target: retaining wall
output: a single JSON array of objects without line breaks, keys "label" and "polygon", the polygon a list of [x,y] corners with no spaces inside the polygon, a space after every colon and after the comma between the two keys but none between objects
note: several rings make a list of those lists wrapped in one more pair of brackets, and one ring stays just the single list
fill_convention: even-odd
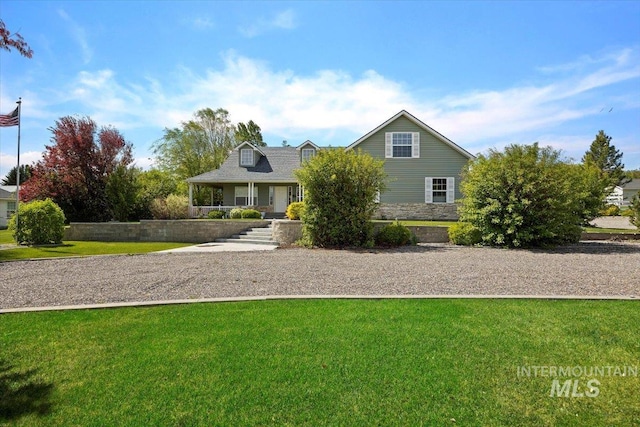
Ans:
[{"label": "retaining wall", "polygon": [[220,238],[227,238],[253,227],[267,227],[268,221],[261,220],[167,220],[142,220],[138,223],[122,223],[118,222],[96,223],[71,223],[69,228],[65,230],[64,240],[92,241],[169,242],[200,243],[210,242]]},{"label": "retaining wall", "polygon": [[[282,245],[293,244],[302,237],[302,222],[289,220],[277,220],[273,222],[273,239]],[[445,243],[449,241],[447,227],[423,226],[408,226],[409,230],[414,234],[420,243]],[[374,223],[374,230],[378,230],[392,221],[387,222],[378,222]]]}]

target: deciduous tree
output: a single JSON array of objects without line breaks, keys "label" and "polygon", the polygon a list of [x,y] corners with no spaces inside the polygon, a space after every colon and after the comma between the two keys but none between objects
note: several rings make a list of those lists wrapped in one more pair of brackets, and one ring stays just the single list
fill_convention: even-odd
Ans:
[{"label": "deciduous tree", "polygon": [[[196,112],[193,119],[187,122],[183,122],[180,128],[165,129],[163,138],[154,143],[154,152],[158,169],[172,174],[180,181],[218,168],[228,156],[230,151],[237,145],[235,138],[235,127],[228,118],[228,111],[220,108],[215,111],[209,108],[205,108]],[[194,196],[196,200],[205,203],[210,197],[209,193],[196,190]]]},{"label": "deciduous tree", "polygon": [[106,188],[109,177],[119,167],[126,167],[132,163],[132,146],[127,142],[117,129],[110,127],[98,128],[97,124],[88,117],[79,118],[67,116],[56,121],[55,126],[50,129],[53,134],[51,139],[52,145],[47,146],[42,160],[34,166],[31,178],[25,183],[21,192],[21,200],[26,201],[50,197],[62,208],[69,221],[106,221],[112,219],[112,212]]}]

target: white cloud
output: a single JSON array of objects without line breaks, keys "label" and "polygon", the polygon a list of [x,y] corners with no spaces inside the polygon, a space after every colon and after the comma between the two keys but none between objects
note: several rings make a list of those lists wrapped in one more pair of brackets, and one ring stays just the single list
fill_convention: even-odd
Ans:
[{"label": "white cloud", "polygon": [[298,25],[295,13],[292,9],[288,9],[275,14],[269,18],[260,17],[255,19],[253,22],[238,27],[238,31],[245,37],[251,38],[273,30],[290,30],[295,29]]},{"label": "white cloud", "polygon": [[[111,124],[122,130],[150,127],[158,129],[175,126],[191,117],[196,110],[206,107],[227,108],[234,122],[252,119],[260,125],[264,132],[294,141],[315,137],[320,144],[346,145],[402,109],[406,109],[437,130],[474,153],[486,148],[489,143],[498,145],[514,142],[533,142],[540,135],[552,136],[554,127],[577,120],[596,116],[605,107],[615,107],[616,111],[639,108],[637,93],[619,94],[603,97],[600,89],[640,78],[640,63],[638,51],[625,50],[605,57],[592,59],[588,69],[560,75],[550,83],[548,74],[544,84],[531,84],[500,89],[451,94],[444,97],[418,98],[413,95],[413,88],[388,78],[371,69],[357,76],[340,70],[321,70],[309,75],[300,75],[291,70],[275,69],[265,62],[245,57],[231,51],[223,54],[223,67],[200,73],[182,67],[167,79],[168,83],[152,78],[134,84],[123,82],[110,69],[80,73],[70,87],[68,101],[80,102],[85,113],[101,124]],[[558,136],[556,145],[565,146],[572,145]],[[333,141],[321,141],[320,137],[337,138]]]},{"label": "white cloud", "polygon": [[[0,154],[0,180],[4,178],[9,171],[17,165],[17,158],[16,154],[10,154],[5,151],[1,151]],[[43,152],[38,151],[29,151],[25,152],[20,152],[20,163],[23,165],[30,165],[37,162],[42,159]],[[8,150],[4,147],[3,150]]]},{"label": "white cloud", "polygon": [[93,51],[88,42],[85,29],[81,26],[74,20],[70,17],[68,13],[62,9],[58,9],[58,15],[68,24],[70,33],[74,39],[80,47],[84,64],[88,64],[91,60],[93,56]]}]

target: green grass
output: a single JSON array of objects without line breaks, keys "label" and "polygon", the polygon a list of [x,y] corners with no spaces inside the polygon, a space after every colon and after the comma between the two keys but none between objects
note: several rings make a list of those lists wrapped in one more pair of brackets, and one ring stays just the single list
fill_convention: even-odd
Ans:
[{"label": "green grass", "polygon": [[[640,306],[635,301],[449,300],[290,300],[97,310],[8,314],[0,315],[0,421],[22,426],[63,425],[394,425],[535,426],[636,425],[640,422],[639,377],[599,376],[599,395],[593,398],[549,397],[552,378],[518,376],[519,366],[639,366]],[[577,378],[583,391],[588,378]]]},{"label": "green grass", "polygon": [[4,261],[24,259],[58,257],[102,255],[113,254],[137,254],[177,248],[192,245],[188,243],[154,242],[107,242],[85,241],[67,241],[60,245],[24,247],[0,250],[0,261]]},{"label": "green grass", "polygon": [[640,229],[617,229],[609,228],[589,227],[584,227],[584,231],[588,233],[602,233],[625,234],[633,234],[640,233]]},{"label": "green grass", "polygon": [[[444,227],[448,227],[456,223],[458,221],[438,221],[416,220],[399,220],[400,223],[406,226],[421,226]],[[389,222],[389,220],[377,220],[373,222]]]},{"label": "green grass", "polygon": [[0,244],[10,244],[15,242],[9,230],[7,229],[3,229],[5,230],[0,230]]}]

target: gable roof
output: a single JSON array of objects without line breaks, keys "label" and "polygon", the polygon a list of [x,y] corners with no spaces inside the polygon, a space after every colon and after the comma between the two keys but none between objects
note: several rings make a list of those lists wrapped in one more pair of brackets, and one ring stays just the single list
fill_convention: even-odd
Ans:
[{"label": "gable roof", "polygon": [[0,199],[15,199],[15,193],[18,187],[14,186],[0,186]]},{"label": "gable roof", "polygon": [[308,145],[312,146],[314,149],[319,150],[320,148],[320,147],[316,145],[316,144],[309,140],[307,140],[301,144],[295,149],[300,150],[304,147]]},{"label": "gable roof", "polygon": [[466,157],[473,160],[475,156],[453,142],[409,113],[405,110],[403,110],[398,113],[380,125],[357,140],[346,148],[346,150],[352,149],[368,138],[399,118],[404,117],[412,122],[426,132]]},{"label": "gable roof", "polygon": [[243,142],[234,148],[235,151],[239,151],[243,146],[248,146],[254,150],[259,152],[261,155],[265,156],[264,152],[258,147],[246,141],[244,142]]},{"label": "gable roof", "polygon": [[296,182],[293,172],[296,169],[300,168],[300,152],[294,147],[261,147],[260,151],[262,155],[254,167],[244,167],[239,166],[239,150],[235,149],[232,151],[227,159],[218,169],[193,177],[186,179],[190,183],[236,183],[249,182],[262,183],[277,182],[281,183]]}]

